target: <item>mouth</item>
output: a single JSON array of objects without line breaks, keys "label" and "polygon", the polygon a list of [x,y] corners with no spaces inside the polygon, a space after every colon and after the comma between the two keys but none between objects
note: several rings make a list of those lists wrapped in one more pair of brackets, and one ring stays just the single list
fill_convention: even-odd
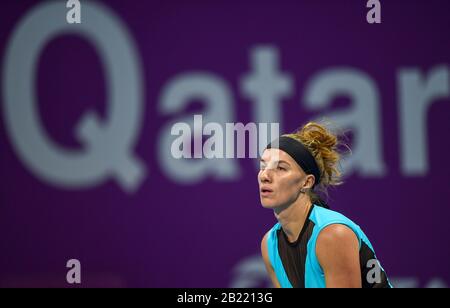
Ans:
[{"label": "mouth", "polygon": [[262,187],[260,190],[260,194],[263,196],[267,196],[273,193],[273,190],[270,189],[266,187]]}]

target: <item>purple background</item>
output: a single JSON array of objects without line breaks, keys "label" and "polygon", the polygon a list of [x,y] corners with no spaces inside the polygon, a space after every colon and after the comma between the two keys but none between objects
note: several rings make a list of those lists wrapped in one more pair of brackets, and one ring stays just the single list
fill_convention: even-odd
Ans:
[{"label": "purple background", "polygon": [[[134,193],[126,193],[113,179],[82,189],[67,189],[53,186],[35,175],[24,165],[15,151],[5,127],[4,111],[0,108],[0,160],[2,175],[0,194],[0,286],[66,286],[66,261],[75,258],[82,262],[82,286],[171,287],[232,287],[240,276],[235,267],[247,258],[258,255],[261,237],[275,222],[273,214],[260,206],[256,170],[251,159],[239,159],[241,178],[231,182],[208,178],[196,183],[182,185],[172,180],[159,166],[157,158],[160,127],[181,115],[165,116],[159,114],[157,106],[163,87],[178,74],[193,71],[206,71],[220,76],[231,90],[233,97],[234,122],[252,122],[251,103],[242,94],[238,81],[251,70],[249,55],[251,48],[262,44],[276,46],[280,55],[280,70],[292,75],[294,94],[280,103],[283,131],[292,131],[307,120],[322,113],[307,113],[301,102],[307,84],[315,74],[328,68],[347,66],[362,70],[375,81],[380,93],[381,138],[384,162],[388,169],[386,177],[374,178],[353,174],[341,188],[331,192],[331,207],[357,222],[369,237],[388,275],[398,281],[407,279],[412,286],[450,285],[450,266],[449,224],[450,204],[448,154],[450,99],[442,99],[430,107],[427,117],[429,165],[427,176],[410,177],[402,173],[400,165],[400,143],[399,104],[397,74],[400,68],[413,67],[426,72],[439,65],[449,66],[450,58],[450,1],[382,1],[382,24],[366,23],[366,1],[117,1],[101,2],[119,16],[134,39],[142,66],[144,89],[144,115],[134,151],[145,163],[149,174]],[[77,36],[67,35],[52,40],[41,53],[36,85],[40,116],[49,136],[60,146],[75,149],[81,146],[72,133],[83,112],[93,108],[104,118],[106,102],[104,73],[95,50],[87,41]],[[0,67],[3,71],[5,50],[13,30],[24,15],[41,1],[2,1],[0,18]],[[265,286],[266,281],[256,265],[254,286]],[[326,112],[352,103],[344,99],[338,99]]]}]

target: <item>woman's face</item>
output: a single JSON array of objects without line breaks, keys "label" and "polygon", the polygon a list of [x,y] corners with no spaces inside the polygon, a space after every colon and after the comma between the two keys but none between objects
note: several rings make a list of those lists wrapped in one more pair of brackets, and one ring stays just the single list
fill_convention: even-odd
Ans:
[{"label": "woman's face", "polygon": [[266,208],[274,209],[278,207],[286,206],[296,201],[300,193],[300,189],[304,186],[306,179],[306,175],[290,155],[283,151],[278,149],[266,149],[263,153],[260,164],[260,170],[258,176],[261,204]]}]

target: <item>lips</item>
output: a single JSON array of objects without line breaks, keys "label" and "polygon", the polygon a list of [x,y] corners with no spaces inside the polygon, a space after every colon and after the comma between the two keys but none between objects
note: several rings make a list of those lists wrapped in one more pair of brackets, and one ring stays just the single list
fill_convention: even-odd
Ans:
[{"label": "lips", "polygon": [[273,190],[267,187],[261,187],[260,191],[261,195],[265,196],[270,194],[273,193]]}]

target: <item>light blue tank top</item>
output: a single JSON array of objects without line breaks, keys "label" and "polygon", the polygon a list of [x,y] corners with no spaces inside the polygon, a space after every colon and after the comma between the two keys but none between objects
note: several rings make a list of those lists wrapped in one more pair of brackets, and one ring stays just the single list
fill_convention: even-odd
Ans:
[{"label": "light blue tank top", "polygon": [[[322,288],[326,287],[324,273],[316,255],[316,244],[319,233],[326,227],[332,224],[341,224],[350,228],[356,235],[359,241],[360,255],[362,245],[366,249],[370,249],[372,254],[376,258],[374,250],[369,240],[358,225],[340,213],[314,205],[308,219],[314,224],[312,233],[307,243],[306,249],[307,253],[305,264],[304,279],[304,284],[306,288]],[[292,285],[285,270],[282,260],[279,253],[277,232],[281,229],[281,224],[277,222],[269,232],[267,240],[268,255],[271,263],[281,287],[292,288]],[[392,287],[385,274],[385,285]],[[379,265],[383,272],[381,265]]]}]

